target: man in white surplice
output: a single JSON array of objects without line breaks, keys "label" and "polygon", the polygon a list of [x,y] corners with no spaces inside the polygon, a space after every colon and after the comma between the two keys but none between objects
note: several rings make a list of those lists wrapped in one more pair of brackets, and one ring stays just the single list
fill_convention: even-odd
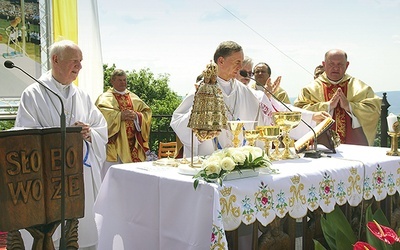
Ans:
[{"label": "man in white surplice", "polygon": [[[89,95],[71,83],[76,79],[81,68],[82,53],[79,47],[71,41],[65,40],[54,43],[50,48],[50,58],[52,69],[40,77],[40,81],[60,96],[64,104],[66,119],[66,126],[82,126],[81,136],[84,141],[83,145],[84,167],[85,209],[85,218],[79,219],[78,232],[80,249],[95,249],[97,244],[97,228],[94,220],[93,205],[101,183],[101,178],[100,171],[106,156],[106,145],[108,137],[107,132],[107,124],[103,116],[90,99]],[[57,97],[37,83],[33,83],[25,89],[22,94],[15,123],[15,127],[35,128],[44,127],[60,127],[60,113],[61,105]],[[57,236],[56,233],[53,238]]]},{"label": "man in white surplice", "polygon": [[[221,43],[217,48],[214,55],[214,61],[218,66],[218,71],[217,84],[222,90],[223,97],[227,111],[227,117],[228,121],[234,121],[238,120],[245,121],[257,121],[259,125],[270,125],[272,122],[272,113],[279,111],[288,111],[284,106],[272,98],[267,91],[266,93],[249,88],[235,79],[237,74],[241,68],[244,58],[244,54],[241,46],[235,42],[231,41],[227,41]],[[171,126],[184,145],[184,154],[187,158],[191,156],[191,148],[192,132],[188,125],[195,93],[195,88],[193,88],[173,114],[171,122]],[[222,130],[219,136],[213,140],[208,140],[201,142],[194,136],[193,149],[193,155],[209,155],[217,149],[232,146],[232,139],[230,131]],[[330,116],[325,112],[312,112],[301,110],[303,120],[312,126]],[[304,123],[300,123],[290,134],[293,138],[297,139],[310,130]],[[300,109],[292,108],[290,109],[298,111]]]}]

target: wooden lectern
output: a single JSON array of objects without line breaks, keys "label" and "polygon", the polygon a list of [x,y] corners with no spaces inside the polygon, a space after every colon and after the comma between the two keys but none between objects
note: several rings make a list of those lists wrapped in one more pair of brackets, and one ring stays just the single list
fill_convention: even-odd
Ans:
[{"label": "wooden lectern", "polygon": [[[33,249],[55,249],[51,238],[61,219],[61,194],[60,190],[61,180],[61,143],[60,128],[45,128],[41,129],[32,129],[1,131],[0,136],[0,231],[9,231],[7,247],[24,249],[22,239],[17,229],[27,229],[34,238]],[[65,154],[65,218],[67,222],[66,234],[69,246],[77,246],[77,218],[84,217],[84,204],[83,155],[83,141],[80,133],[81,127],[71,127],[66,129]]]}]

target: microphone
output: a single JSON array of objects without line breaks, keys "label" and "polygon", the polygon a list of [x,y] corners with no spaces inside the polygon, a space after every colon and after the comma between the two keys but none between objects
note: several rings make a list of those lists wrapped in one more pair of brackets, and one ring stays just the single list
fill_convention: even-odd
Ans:
[{"label": "microphone", "polygon": [[[318,158],[322,157],[322,156],[321,152],[317,150],[317,144],[318,146],[317,140],[317,136],[315,130],[306,122],[302,119],[300,120],[313,132],[314,136],[314,141],[313,150],[310,150],[306,151],[304,157],[311,158]],[[240,70],[240,72],[239,72],[242,77],[247,77],[255,81],[257,85],[263,88],[263,90],[267,91],[271,96],[286,108],[290,111],[292,111],[293,110],[286,105],[288,104],[286,104],[280,100],[270,91],[267,88],[263,87],[265,86],[253,78],[249,76],[246,70]]]},{"label": "microphone", "polygon": [[15,67],[14,63],[11,61],[8,60],[4,62],[4,65],[5,67],[10,69]]},{"label": "microphone", "polygon": [[66,249],[65,232],[65,228],[64,230],[65,224],[65,153],[66,155],[65,149],[66,129],[66,125],[64,108],[64,104],[60,96],[48,87],[42,82],[38,80],[28,73],[21,68],[17,66],[10,60],[6,60],[4,63],[4,66],[9,69],[16,68],[32,79],[43,87],[48,91],[55,95],[59,99],[61,106],[60,118],[61,140],[61,232],[60,245],[60,249]]}]

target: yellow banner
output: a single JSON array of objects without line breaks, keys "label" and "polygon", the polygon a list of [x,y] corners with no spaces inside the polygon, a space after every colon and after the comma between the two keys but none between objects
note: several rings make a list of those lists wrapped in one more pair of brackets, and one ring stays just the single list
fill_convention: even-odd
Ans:
[{"label": "yellow banner", "polygon": [[77,0],[52,0],[53,24],[53,41],[57,41],[65,39],[71,40],[78,44],[78,28],[77,5]]}]

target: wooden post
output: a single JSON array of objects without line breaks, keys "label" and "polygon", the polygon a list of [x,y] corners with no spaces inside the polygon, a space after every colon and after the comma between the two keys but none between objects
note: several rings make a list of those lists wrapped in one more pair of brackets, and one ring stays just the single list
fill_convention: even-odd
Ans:
[{"label": "wooden post", "polygon": [[387,135],[388,128],[387,119],[388,113],[388,109],[391,105],[388,103],[387,98],[387,93],[383,93],[383,95],[381,107],[381,132],[380,137],[381,143],[381,147],[387,147],[388,145],[388,133]]}]

